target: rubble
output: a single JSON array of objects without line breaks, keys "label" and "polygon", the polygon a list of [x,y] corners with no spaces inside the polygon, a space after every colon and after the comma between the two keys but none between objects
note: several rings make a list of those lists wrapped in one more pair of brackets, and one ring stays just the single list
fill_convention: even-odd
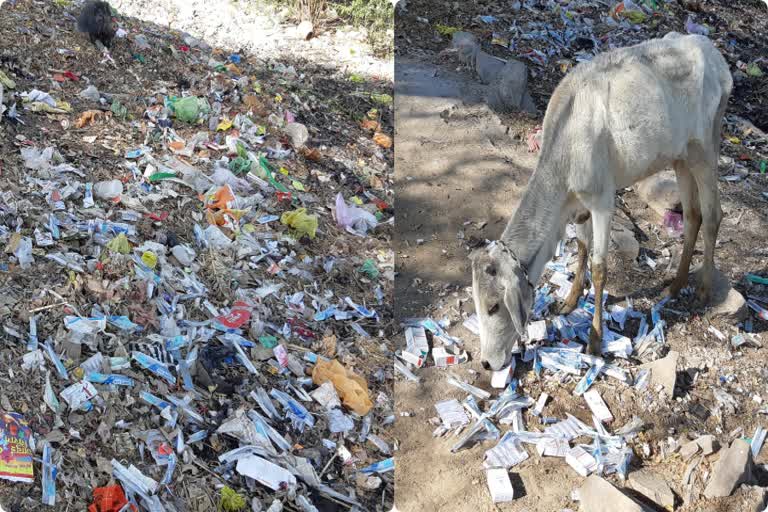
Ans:
[{"label": "rubble", "polygon": [[488,101],[490,106],[500,112],[505,112],[521,110],[528,112],[536,112],[536,107],[527,90],[528,73],[525,63],[512,59],[506,61],[493,56],[480,49],[480,45],[473,34],[465,32],[455,32],[452,36],[453,48],[457,51],[460,62],[474,71],[482,83],[489,84]]},{"label": "rubble", "polygon": [[614,222],[612,225],[610,236],[611,236],[612,248],[616,253],[629,260],[632,261],[636,260],[640,252],[640,245],[631,229],[620,223]]},{"label": "rubble", "polygon": [[667,510],[672,510],[674,507],[675,496],[664,478],[652,471],[645,469],[631,472],[628,481],[629,486],[659,506]]},{"label": "rubble", "polygon": [[[732,287],[728,279],[719,269],[715,269],[712,286],[712,295],[710,301],[710,306],[707,312],[707,316],[712,319],[719,318],[735,323],[746,318],[748,311],[747,302],[743,295]],[[698,269],[693,272],[693,282],[698,283],[700,279],[700,272]]]},{"label": "rubble", "polygon": [[580,509],[585,512],[650,512],[649,508],[639,503],[615,487],[610,483],[604,479],[596,475],[592,475],[587,478],[578,490]]},{"label": "rubble", "polygon": [[710,478],[704,491],[704,495],[708,498],[730,496],[738,486],[744,483],[751,484],[753,479],[753,459],[750,444],[740,439],[735,439],[730,447],[720,451],[720,457],[715,464]]},{"label": "rubble", "polygon": [[677,374],[677,367],[679,355],[676,351],[670,351],[664,358],[641,365],[640,369],[646,369],[650,371],[650,381],[652,386],[661,386],[669,398],[673,398]]}]

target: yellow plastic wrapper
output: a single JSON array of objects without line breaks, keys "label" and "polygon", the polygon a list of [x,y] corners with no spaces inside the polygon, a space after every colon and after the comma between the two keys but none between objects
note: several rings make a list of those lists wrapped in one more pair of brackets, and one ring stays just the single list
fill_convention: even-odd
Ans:
[{"label": "yellow plastic wrapper", "polygon": [[290,227],[296,231],[300,236],[307,235],[311,238],[315,238],[318,225],[318,220],[316,216],[308,215],[305,208],[300,208],[292,211],[283,213],[281,217],[281,223]]},{"label": "yellow plastic wrapper", "polygon": [[312,372],[312,378],[315,385],[320,385],[328,381],[332,382],[344,405],[360,416],[365,416],[369,412],[373,405],[371,400],[366,380],[347,369],[336,360],[326,361],[319,359]]},{"label": "yellow plastic wrapper", "polygon": [[15,82],[8,77],[1,69],[0,71],[0,84],[2,84],[5,88],[10,89],[14,89],[15,87]]},{"label": "yellow plastic wrapper", "polygon": [[33,102],[28,105],[28,109],[33,112],[41,112],[57,114],[70,113],[72,109],[69,103],[62,101],[57,101],[57,106],[53,107],[45,103],[41,102]]},{"label": "yellow plastic wrapper", "polygon": [[218,124],[216,131],[226,131],[230,129],[232,127],[233,123],[231,120],[225,119]]},{"label": "yellow plastic wrapper", "polygon": [[111,251],[117,253],[123,254],[127,254],[131,252],[131,247],[129,241],[124,233],[120,233],[119,235],[114,238],[107,244],[107,248]]},{"label": "yellow plastic wrapper", "polygon": [[158,259],[156,254],[151,251],[145,251],[142,255],[141,259],[144,264],[151,269],[153,269],[156,267]]}]

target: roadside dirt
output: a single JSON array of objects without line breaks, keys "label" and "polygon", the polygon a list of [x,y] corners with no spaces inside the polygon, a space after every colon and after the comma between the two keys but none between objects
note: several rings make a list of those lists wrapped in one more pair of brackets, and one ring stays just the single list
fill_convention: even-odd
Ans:
[{"label": "roadside dirt", "polygon": [[[528,151],[523,137],[542,119],[517,119],[509,129],[482,105],[482,88],[467,71],[458,70],[455,60],[437,52],[448,47],[448,39],[425,27],[423,20],[466,28],[475,15],[505,12],[498,3],[442,13],[434,2],[410,2],[398,26],[395,84],[397,197],[396,278],[396,318],[429,317],[450,322],[449,333],[463,339],[471,361],[447,371],[431,367],[414,370],[421,380],[418,384],[398,377],[395,384],[398,451],[396,455],[396,506],[402,512],[423,510],[545,512],[580,509],[570,493],[584,481],[561,459],[539,457],[530,446],[531,458],[510,470],[516,500],[497,506],[491,502],[482,465],[484,452],[496,443],[483,441],[455,454],[449,452],[456,437],[433,438],[435,402],[450,398],[464,399],[465,394],[445,382],[451,374],[490,391],[489,376],[471,356],[479,354],[478,338],[460,324],[473,312],[468,251],[475,240],[497,239],[515,209],[538,157]],[[693,501],[683,505],[681,480],[687,464],[668,447],[670,439],[683,442],[700,434],[714,434],[725,447],[736,437],[750,438],[756,427],[766,422],[759,412],[768,389],[765,385],[767,348],[734,350],[707,330],[712,325],[729,337],[737,332],[734,325],[721,320],[709,321],[684,298],[669,306],[679,314],[665,313],[667,346],[681,354],[674,400],[649,389],[645,394],[607,379],[594,384],[615,417],[612,428],[618,428],[638,414],[647,428],[633,445],[635,456],[629,471],[647,467],[663,475],[676,494],[676,511],[754,510],[764,491],[740,491],[728,498],[707,501],[700,496],[718,454],[705,458],[694,475]],[[638,261],[625,261],[612,254],[609,269],[609,305],[631,296],[637,310],[648,312],[675,271],[683,241],[668,234],[657,215],[631,191],[619,192],[617,216],[629,221],[642,249]],[[745,283],[744,273],[766,274],[766,203],[760,194],[768,189],[768,179],[753,173],[747,181],[719,183],[724,213],[716,255],[716,264],[743,295],[767,295],[765,287]],[[551,395],[546,415],[564,418],[566,411],[591,424],[590,414],[583,400],[571,394],[577,380],[544,374],[537,380],[529,364],[518,365],[516,373],[524,394],[537,398],[543,390]],[[556,69],[537,70],[532,89],[542,111],[559,78]],[[733,395],[739,404],[735,412],[722,411],[712,393],[717,386]],[[723,142],[722,153],[736,158],[748,152],[755,159],[765,154],[754,149]],[[731,113],[743,113],[743,89],[736,92]],[[755,331],[766,341],[766,323],[753,318]],[[541,430],[537,420],[525,412],[525,426],[530,430]],[[705,420],[691,413],[697,403],[711,413]],[[655,271],[643,263],[645,254],[658,263]],[[755,461],[765,464],[768,452],[764,448]],[[701,245],[699,240],[693,266],[701,260]],[[621,489],[626,484],[614,477],[607,478]],[[629,323],[625,332],[634,333],[638,326]],[[726,165],[721,167],[722,176],[730,172]],[[761,473],[758,484],[767,485]]]}]

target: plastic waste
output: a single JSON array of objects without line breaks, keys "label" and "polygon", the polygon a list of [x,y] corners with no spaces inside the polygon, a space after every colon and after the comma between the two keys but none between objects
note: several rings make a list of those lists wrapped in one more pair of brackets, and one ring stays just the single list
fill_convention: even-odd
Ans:
[{"label": "plastic waste", "polygon": [[334,359],[330,361],[325,361],[319,360],[312,372],[312,376],[313,382],[317,385],[323,384],[324,382],[331,381],[342,400],[343,404],[359,415],[364,416],[369,412],[373,405],[371,401],[366,380],[347,369]]},{"label": "plastic waste", "polygon": [[80,410],[89,411],[93,408],[93,404],[89,401],[98,395],[98,392],[94,386],[89,381],[82,381],[69,386],[61,391],[60,395],[70,407],[74,411]]},{"label": "plastic waste", "polygon": [[334,213],[335,218],[339,227],[347,228],[362,234],[366,234],[370,230],[377,228],[378,221],[375,216],[364,209],[353,206],[348,206],[340,192],[336,197],[336,207]]},{"label": "plastic waste", "polygon": [[686,31],[690,34],[694,34],[699,35],[708,36],[709,32],[708,28],[702,25],[695,23],[691,15],[689,15],[685,23],[685,27]]},{"label": "plastic waste", "polygon": [[120,197],[123,192],[123,184],[118,180],[108,180],[95,183],[93,187],[93,193],[97,198],[105,200],[111,200]]},{"label": "plastic waste", "polygon": [[372,464],[366,467],[360,469],[359,472],[364,473],[382,473],[395,470],[395,463],[393,458],[389,458]]},{"label": "plastic waste", "polygon": [[664,215],[663,224],[667,229],[668,232],[671,236],[678,237],[682,236],[684,227],[683,222],[683,217],[680,213],[667,210]]},{"label": "plastic waste", "polygon": [[186,245],[175,245],[171,251],[172,255],[176,258],[179,263],[185,267],[189,267],[194,262],[196,255],[195,251],[190,247]]},{"label": "plastic waste", "polygon": [[280,220],[284,224],[292,228],[299,238],[306,235],[313,239],[315,238],[318,225],[318,220],[316,216],[307,214],[305,208],[300,208],[295,210],[283,213]]},{"label": "plastic waste", "polygon": [[28,237],[21,237],[16,248],[13,253],[22,269],[29,269],[34,261],[34,258],[32,254],[32,240]]},{"label": "plastic waste", "polygon": [[210,112],[210,105],[205,98],[199,98],[195,96],[190,96],[185,98],[166,98],[166,102],[172,111],[179,120],[189,123],[195,123],[201,116]]},{"label": "plastic waste", "polygon": [[354,429],[354,421],[346,415],[339,409],[332,409],[327,412],[329,430],[333,433],[345,433]]},{"label": "plastic waste", "polygon": [[250,477],[274,491],[278,491],[286,489],[294,489],[297,484],[295,476],[288,471],[273,463],[261,457],[252,454],[251,456],[239,459],[237,462],[236,471],[242,475]]},{"label": "plastic waste", "polygon": [[16,482],[33,483],[34,479],[32,451],[30,444],[32,440],[32,432],[23,416],[13,412],[1,412],[0,417],[0,478]]},{"label": "plastic waste", "polygon": [[55,482],[57,474],[57,468],[53,462],[53,450],[48,442],[44,440],[43,445],[42,472],[42,504],[49,506],[54,506],[56,502],[56,486]]},{"label": "plastic waste", "polygon": [[120,512],[129,503],[122,488],[120,485],[111,485],[104,487],[98,487],[93,490],[93,501],[88,508],[88,512]]}]

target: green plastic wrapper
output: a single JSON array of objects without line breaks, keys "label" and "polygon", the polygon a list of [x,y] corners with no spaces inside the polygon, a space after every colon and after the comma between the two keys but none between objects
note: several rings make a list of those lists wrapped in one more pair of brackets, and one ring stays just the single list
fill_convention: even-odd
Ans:
[{"label": "green plastic wrapper", "polygon": [[210,106],[205,98],[199,98],[195,96],[191,96],[183,98],[168,98],[168,104],[178,120],[190,123],[196,123],[201,114],[210,113]]},{"label": "green plastic wrapper", "polygon": [[129,254],[131,250],[130,244],[125,234],[121,233],[107,243],[107,248],[111,251],[115,253],[125,254]]},{"label": "green plastic wrapper", "polygon": [[260,336],[258,339],[262,346],[269,349],[274,348],[277,344],[277,338],[274,336],[266,335],[264,336]]},{"label": "green plastic wrapper", "polygon": [[375,262],[371,259],[366,259],[362,266],[360,267],[359,271],[372,279],[376,279],[379,275],[379,271],[376,266]]},{"label": "green plastic wrapper", "polygon": [[165,172],[160,172],[152,174],[149,178],[148,178],[150,182],[154,182],[161,181],[167,179],[176,177],[177,176],[173,173]]},{"label": "green plastic wrapper", "polygon": [[123,120],[127,118],[128,114],[128,108],[122,105],[120,101],[115,99],[111,106],[111,112],[118,118]]},{"label": "green plastic wrapper", "polygon": [[230,171],[237,175],[240,174],[244,174],[249,172],[251,168],[252,163],[249,159],[239,156],[230,161],[229,166]]},{"label": "green plastic wrapper", "polygon": [[275,180],[272,171],[268,162],[264,156],[260,156],[259,162],[267,177],[267,179],[272,186],[276,189],[281,192],[289,192],[287,188],[283,185]]}]

